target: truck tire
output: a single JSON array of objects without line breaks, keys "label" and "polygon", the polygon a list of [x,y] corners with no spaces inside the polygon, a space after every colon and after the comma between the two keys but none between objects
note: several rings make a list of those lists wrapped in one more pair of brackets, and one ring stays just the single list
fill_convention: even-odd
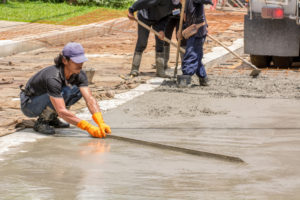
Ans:
[{"label": "truck tire", "polygon": [[285,57],[273,56],[273,59],[274,67],[284,67],[286,68],[291,67],[293,60],[293,58],[291,57]]},{"label": "truck tire", "polygon": [[259,68],[268,67],[269,67],[272,59],[272,57],[268,56],[251,55],[250,55],[250,59],[252,64]]}]

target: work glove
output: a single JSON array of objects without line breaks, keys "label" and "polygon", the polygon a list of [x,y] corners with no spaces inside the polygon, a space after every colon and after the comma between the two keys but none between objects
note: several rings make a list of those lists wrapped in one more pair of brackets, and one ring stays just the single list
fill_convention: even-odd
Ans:
[{"label": "work glove", "polygon": [[82,130],[86,130],[90,135],[97,138],[101,138],[106,136],[105,131],[103,131],[98,127],[94,126],[88,122],[84,120],[80,121],[77,125],[77,127],[81,128]]},{"label": "work glove", "polygon": [[105,123],[102,116],[101,112],[96,112],[98,113],[94,113],[92,117],[93,119],[98,125],[101,130],[102,131],[108,134],[112,133],[111,132],[110,126],[109,126],[106,124]]}]

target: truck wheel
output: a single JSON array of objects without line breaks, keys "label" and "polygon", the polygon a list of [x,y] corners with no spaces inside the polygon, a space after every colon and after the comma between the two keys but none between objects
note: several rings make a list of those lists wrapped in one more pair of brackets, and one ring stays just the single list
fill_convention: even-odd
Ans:
[{"label": "truck wheel", "polygon": [[293,58],[291,57],[285,57],[273,56],[273,59],[274,67],[291,67],[293,60]]},{"label": "truck wheel", "polygon": [[270,63],[272,59],[272,57],[268,56],[251,55],[250,55],[250,59],[252,64],[259,68],[268,67],[270,66]]}]

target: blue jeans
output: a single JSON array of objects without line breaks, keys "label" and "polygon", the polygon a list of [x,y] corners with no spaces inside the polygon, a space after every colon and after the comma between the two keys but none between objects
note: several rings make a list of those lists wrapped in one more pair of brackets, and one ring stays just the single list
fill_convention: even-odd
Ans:
[{"label": "blue jeans", "polygon": [[191,36],[187,41],[186,52],[183,59],[182,65],[182,69],[183,75],[193,75],[196,73],[197,76],[201,78],[205,78],[207,76],[205,68],[202,62],[203,54],[203,47],[206,37],[206,36],[200,38],[195,36]]},{"label": "blue jeans", "polygon": [[[40,96],[32,97],[33,98],[27,97],[22,91],[20,95],[21,103],[21,109],[24,114],[28,117],[36,117],[40,115],[47,106],[55,110],[51,102],[48,94],[47,93]],[[62,88],[62,95],[66,106],[70,106],[74,104],[82,98],[81,92],[77,86],[72,86],[72,88],[66,86]]]}]

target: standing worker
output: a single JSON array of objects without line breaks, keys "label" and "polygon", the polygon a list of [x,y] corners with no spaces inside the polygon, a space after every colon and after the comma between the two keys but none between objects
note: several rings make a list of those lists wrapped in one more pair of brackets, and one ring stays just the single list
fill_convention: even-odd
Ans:
[{"label": "standing worker", "polygon": [[[182,6],[180,2],[182,0],[172,0],[172,15],[169,16],[168,19],[165,29],[165,37],[171,40],[175,27],[176,29],[176,33],[178,32],[179,28],[180,20],[180,11]],[[168,67],[168,65],[170,54],[170,45],[168,42],[164,42],[164,67],[165,71]],[[181,47],[185,48],[186,44],[186,40],[182,38],[181,43]],[[184,54],[182,53],[180,53],[181,59],[183,59]],[[176,38],[178,41],[177,34],[176,34]]]},{"label": "standing worker", "polygon": [[[171,0],[137,0],[129,9],[128,18],[135,21],[134,12],[138,11],[137,18],[142,22],[151,27],[160,34],[160,37],[155,36],[156,44],[155,50],[156,54],[156,75],[159,77],[169,77],[165,74],[164,65],[163,45],[164,33],[165,25],[167,20],[167,16],[170,14],[171,8]],[[146,29],[140,25],[138,25],[138,37],[135,49],[130,75],[135,76],[139,76],[139,71],[142,55],[147,46],[149,34],[149,30]]]},{"label": "standing worker", "polygon": [[[62,53],[54,60],[55,64],[54,66],[46,67],[34,75],[27,83],[25,89],[21,89],[20,97],[21,101],[21,109],[24,114],[29,117],[39,117],[34,126],[34,130],[41,133],[49,135],[54,134],[55,132],[54,128],[69,128],[69,123],[87,131],[92,137],[105,137],[107,133],[111,133],[110,127],[104,123],[97,100],[92,95],[91,91],[88,86],[88,80],[84,71],[82,71],[83,64],[87,59],[84,54],[84,48],[78,43],[68,43],[63,49]],[[86,121],[80,119],[67,108],[76,103],[83,96],[89,110],[92,115],[93,120],[97,123],[98,127],[92,125]],[[62,122],[58,118],[58,116],[65,120],[67,123]]]},{"label": "standing worker", "polygon": [[206,37],[207,31],[207,27],[204,6],[204,4],[212,4],[210,0],[186,0],[185,17],[185,27],[189,27],[193,25],[197,25],[204,24],[198,29],[196,33],[187,39],[186,52],[183,59],[182,68],[183,75],[187,75],[191,76],[195,74],[199,77],[200,86],[208,86],[208,80],[205,68],[202,62],[203,54],[203,47]]}]

